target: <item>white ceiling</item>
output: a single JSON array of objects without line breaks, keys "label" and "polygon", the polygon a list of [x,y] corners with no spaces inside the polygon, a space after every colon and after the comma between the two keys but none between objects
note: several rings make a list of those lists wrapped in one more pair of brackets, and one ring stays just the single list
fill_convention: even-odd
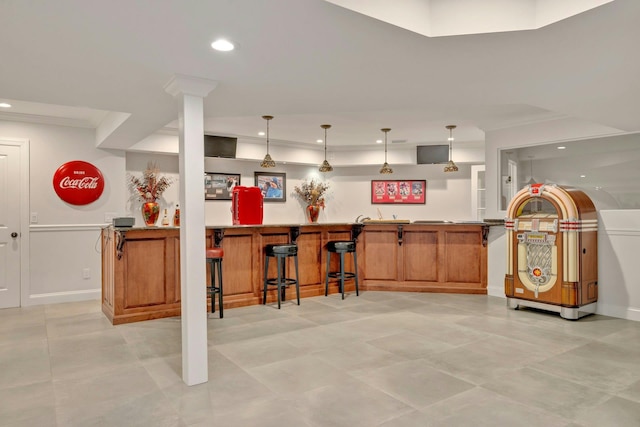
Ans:
[{"label": "white ceiling", "polygon": [[[315,141],[323,136],[322,123],[333,124],[327,137],[330,149],[368,145],[383,137],[380,128],[390,127],[389,141],[402,140],[409,144],[446,143],[448,124],[456,124],[456,144],[476,144],[484,140],[484,131],[567,116],[592,121],[625,132],[640,131],[640,61],[636,53],[640,32],[640,1],[617,0],[535,30],[442,37],[428,37],[321,0],[111,0],[67,0],[45,1],[3,0],[0,5],[0,99],[14,103],[14,108],[0,111],[0,119],[35,121],[59,121],[63,124],[98,128],[100,147],[127,149],[155,131],[176,126],[178,103],[162,89],[175,73],[218,81],[218,86],[205,100],[205,129],[207,133],[254,138],[265,128],[264,114],[276,116],[270,124],[271,140],[317,145]],[[225,53],[213,51],[209,43],[222,36],[232,39],[238,49]],[[124,121],[111,132],[105,125],[116,116]]]},{"label": "white ceiling", "polygon": [[398,0],[393,2],[382,0],[327,0],[327,1],[426,36],[434,37],[537,29],[549,25],[607,3],[614,0],[484,0],[480,2],[476,0]]}]

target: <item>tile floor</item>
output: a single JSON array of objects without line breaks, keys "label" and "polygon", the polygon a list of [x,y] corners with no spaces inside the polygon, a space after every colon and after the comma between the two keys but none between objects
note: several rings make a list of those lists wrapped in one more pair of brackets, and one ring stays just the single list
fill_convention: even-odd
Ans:
[{"label": "tile floor", "polygon": [[558,315],[530,310],[508,310],[502,298],[470,295],[364,292],[358,297],[350,293],[343,302],[338,295],[303,299],[301,307],[287,301],[279,311],[273,306],[255,306],[225,310],[225,319],[209,317],[209,383],[188,387],[181,380],[180,318],[170,318],[113,327],[102,314],[96,301],[0,310],[0,426],[266,426],[353,427],[450,426],[542,426],[547,427],[640,426],[640,323],[595,315],[574,322],[561,319]]}]

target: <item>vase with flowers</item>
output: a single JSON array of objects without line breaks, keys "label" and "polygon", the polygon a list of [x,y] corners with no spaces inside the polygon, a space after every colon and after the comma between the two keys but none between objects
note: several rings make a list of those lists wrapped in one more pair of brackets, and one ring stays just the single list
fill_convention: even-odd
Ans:
[{"label": "vase with flowers", "polygon": [[142,216],[147,226],[154,226],[159,216],[160,209],[157,200],[172,183],[171,178],[160,175],[159,169],[155,163],[149,162],[141,177],[130,176],[129,182],[133,191],[137,196],[138,200],[143,202],[142,207]]},{"label": "vase with flowers", "polygon": [[321,182],[311,179],[311,181],[304,180],[300,186],[294,187],[294,191],[297,197],[303,201],[307,205],[306,208],[307,215],[309,222],[313,223],[317,222],[319,214],[320,208],[324,209],[325,205],[325,194],[329,187],[328,183]]}]

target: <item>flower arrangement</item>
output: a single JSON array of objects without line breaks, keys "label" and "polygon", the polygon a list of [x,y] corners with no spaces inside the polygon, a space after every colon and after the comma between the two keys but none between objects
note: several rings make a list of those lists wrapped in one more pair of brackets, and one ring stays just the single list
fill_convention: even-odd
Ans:
[{"label": "flower arrangement", "polygon": [[137,195],[139,200],[145,202],[155,202],[172,183],[172,179],[159,175],[159,169],[155,163],[149,162],[141,178],[130,176],[130,186]]},{"label": "flower arrangement", "polygon": [[325,204],[325,193],[329,188],[329,184],[317,181],[313,178],[309,183],[305,179],[300,186],[295,186],[294,189],[296,195],[308,205],[316,205],[322,207],[324,210]]}]

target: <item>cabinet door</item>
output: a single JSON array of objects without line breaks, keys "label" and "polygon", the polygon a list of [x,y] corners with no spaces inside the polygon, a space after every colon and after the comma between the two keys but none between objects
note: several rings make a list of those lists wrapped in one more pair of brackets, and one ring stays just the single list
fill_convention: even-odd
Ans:
[{"label": "cabinet door", "polygon": [[470,230],[466,231],[461,230],[457,231],[444,231],[444,246],[445,250],[444,259],[445,260],[444,269],[445,275],[444,282],[462,284],[479,284],[483,288],[486,275],[486,258],[482,243],[482,232]]},{"label": "cabinet door", "polygon": [[[298,248],[299,270],[300,276],[299,280],[300,286],[311,285],[317,285],[324,284],[324,273],[322,259],[322,253],[323,245],[321,229],[313,229],[315,230],[301,233],[297,240]],[[289,268],[294,268],[292,263]]]},{"label": "cabinet door", "polygon": [[124,280],[129,285],[125,288],[123,309],[128,309],[147,306],[164,304],[167,298],[166,289],[166,259],[165,255],[166,243],[164,238],[152,239],[131,239],[126,242],[127,246],[123,256],[124,268],[125,275]]},{"label": "cabinet door", "polygon": [[255,265],[263,265],[261,262],[261,252],[258,250],[254,250],[252,245],[253,241],[252,234],[246,233],[247,234],[227,235],[226,234],[222,242],[224,253],[224,259],[223,263],[224,273],[224,296],[247,295],[252,295],[254,291],[253,281],[261,278],[254,278],[254,272],[256,269]]},{"label": "cabinet door", "polygon": [[364,278],[374,280],[383,280],[396,281],[398,277],[398,260],[399,252],[398,235],[397,230],[395,228],[379,229],[372,228],[364,231],[363,236],[365,243],[365,271]]},{"label": "cabinet door", "polygon": [[405,232],[403,242],[403,251],[404,279],[407,281],[415,281],[438,282],[438,254],[439,232],[436,230],[432,231]]}]

